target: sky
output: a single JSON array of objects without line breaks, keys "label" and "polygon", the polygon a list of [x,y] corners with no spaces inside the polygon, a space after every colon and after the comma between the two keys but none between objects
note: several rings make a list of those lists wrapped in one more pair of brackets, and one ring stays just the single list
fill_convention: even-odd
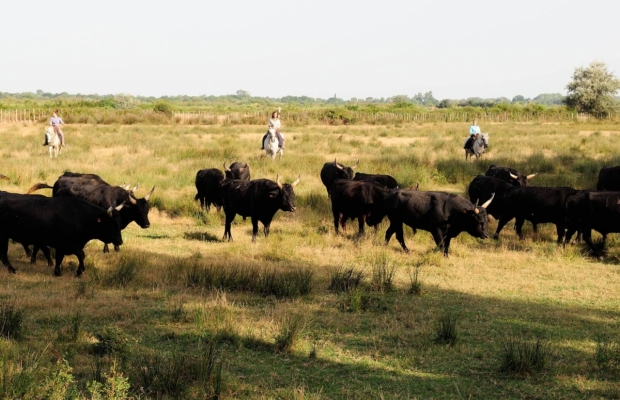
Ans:
[{"label": "sky", "polygon": [[436,99],[489,98],[523,96],[532,98],[542,93],[566,93],[566,87],[575,69],[596,60],[603,61],[616,76],[620,76],[620,31],[617,27],[620,4],[618,0],[522,0],[518,1],[458,0],[426,1],[410,0],[358,1],[198,0],[110,0],[103,2],[64,0],[47,1],[21,0],[0,3],[0,92],[36,92],[99,94],[128,94],[144,96],[203,95],[226,95],[242,89],[260,97],[306,96],[320,98],[377,98],[431,91]]}]

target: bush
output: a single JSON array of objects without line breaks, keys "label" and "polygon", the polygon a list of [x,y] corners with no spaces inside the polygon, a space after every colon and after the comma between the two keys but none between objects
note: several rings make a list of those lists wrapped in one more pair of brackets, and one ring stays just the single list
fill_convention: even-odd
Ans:
[{"label": "bush", "polygon": [[289,352],[293,349],[298,338],[302,330],[302,322],[300,316],[296,316],[291,318],[286,318],[283,322],[279,333],[276,337],[275,342],[275,347],[277,352]]},{"label": "bush", "polygon": [[388,306],[383,296],[372,293],[366,293],[358,289],[349,291],[340,299],[339,308],[341,311],[350,312],[375,311],[379,311],[383,312],[388,310]]},{"label": "bush", "polygon": [[125,287],[135,279],[138,274],[139,270],[146,262],[145,257],[139,257],[123,255],[116,269],[112,270],[107,277],[107,284],[110,286],[116,286]]},{"label": "bush", "polygon": [[601,337],[597,339],[597,345],[595,355],[595,364],[602,370],[612,371],[615,370],[620,370],[620,343],[607,337]]},{"label": "bush", "polygon": [[123,330],[115,326],[106,326],[101,332],[93,334],[98,341],[98,342],[93,345],[93,350],[94,354],[99,356],[116,355],[120,356],[122,358],[126,358],[128,354],[130,339]]},{"label": "bush", "polygon": [[411,294],[416,296],[420,296],[422,293],[422,284],[420,280],[419,279],[419,274],[420,268],[416,267],[414,271],[409,270],[410,286],[409,284],[408,294]]},{"label": "bush", "polygon": [[19,310],[15,308],[14,304],[3,298],[0,302],[0,336],[2,336],[11,339],[18,339],[21,335],[21,331],[23,319],[23,310]]},{"label": "bush", "polygon": [[91,400],[124,400],[128,398],[128,393],[130,386],[127,378],[120,372],[116,371],[116,364],[113,363],[108,374],[104,374],[105,382],[101,383],[95,380],[88,383],[87,388],[91,396]]},{"label": "bush", "polygon": [[346,269],[343,269],[332,272],[330,285],[328,289],[335,292],[340,293],[345,292],[345,293],[358,288],[363,278],[363,271],[359,271],[354,268],[350,268]]},{"label": "bush", "polygon": [[501,361],[501,371],[513,373],[521,375],[529,375],[544,368],[547,358],[549,352],[547,342],[539,339],[532,343],[521,338],[511,336],[502,344]]},{"label": "bush", "polygon": [[181,353],[177,351],[167,354],[159,352],[144,352],[135,361],[132,369],[136,375],[134,379],[137,391],[141,391],[149,395],[159,398],[164,394],[176,398],[182,397],[188,386],[197,383],[204,392],[204,398],[211,398],[221,390],[221,361],[218,363],[218,352],[213,342],[206,343],[200,342],[197,347],[196,351],[191,355]]},{"label": "bush", "polygon": [[153,109],[154,112],[163,114],[167,116],[168,117],[172,117],[173,115],[173,109],[171,103],[161,101],[154,104]]},{"label": "bush", "polygon": [[379,257],[372,269],[372,273],[371,286],[373,290],[383,292],[388,292],[394,290],[393,282],[392,282],[395,271],[395,267],[391,265],[388,259],[384,255]]},{"label": "bush", "polygon": [[449,314],[445,314],[436,322],[435,331],[435,335],[433,338],[433,342],[437,344],[447,344],[451,346],[454,346],[457,340],[458,336],[456,325],[457,319],[456,317]]}]

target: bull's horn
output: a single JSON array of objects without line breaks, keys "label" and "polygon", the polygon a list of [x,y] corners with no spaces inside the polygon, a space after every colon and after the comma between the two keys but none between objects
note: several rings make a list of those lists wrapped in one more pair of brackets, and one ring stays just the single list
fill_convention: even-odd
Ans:
[{"label": "bull's horn", "polygon": [[474,213],[477,214],[479,214],[479,211],[477,207],[474,208]]},{"label": "bull's horn", "polygon": [[136,186],[132,189],[129,191],[134,192],[138,189],[139,185],[140,184],[136,184]]},{"label": "bull's horn", "polygon": [[126,184],[126,183],[120,186],[124,189],[127,190],[129,189],[129,184]]},{"label": "bull's horn", "polygon": [[353,170],[358,167],[359,163],[359,159],[358,157],[356,164],[352,166],[351,167],[352,171]]},{"label": "bull's horn", "polygon": [[510,172],[510,177],[513,179],[517,180],[518,178],[518,176],[511,173]]},{"label": "bull's horn", "polygon": [[138,204],[137,203],[137,201],[132,197],[134,196],[129,195],[128,198],[130,203],[134,205]]},{"label": "bull's horn", "polygon": [[113,206],[110,206],[107,211],[107,214],[111,217],[113,216],[113,212],[114,208]]},{"label": "bull's horn", "polygon": [[115,207],[116,210],[119,211],[124,207],[125,203],[125,202],[121,203],[119,206]]},{"label": "bull's horn", "polygon": [[531,175],[527,175],[527,180],[529,180],[535,177],[537,174],[529,174]]},{"label": "bull's horn", "polygon": [[490,199],[483,204],[482,203],[481,208],[485,208],[486,209],[487,207],[492,201],[494,197],[495,193],[492,193],[492,195]]},{"label": "bull's horn", "polygon": [[299,174],[297,179],[292,183],[291,184],[292,187],[294,187],[299,183],[300,179],[300,174]]},{"label": "bull's horn", "polygon": [[344,168],[337,163],[337,159],[335,158],[334,162],[337,168],[341,170]]},{"label": "bull's horn", "polygon": [[231,170],[226,166],[226,162],[225,160],[223,166],[225,171],[230,172]]},{"label": "bull's horn", "polygon": [[154,186],[147,194],[144,198],[147,202],[154,191]]},{"label": "bull's horn", "polygon": [[475,208],[477,208],[478,207],[479,199],[477,199],[475,204],[474,207]]},{"label": "bull's horn", "polygon": [[276,183],[281,190],[283,186],[280,182],[279,179],[279,174],[277,174],[276,181]]}]

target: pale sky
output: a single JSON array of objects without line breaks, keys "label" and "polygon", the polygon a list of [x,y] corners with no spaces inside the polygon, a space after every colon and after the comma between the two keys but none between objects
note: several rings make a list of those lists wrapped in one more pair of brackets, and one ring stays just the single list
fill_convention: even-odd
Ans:
[{"label": "pale sky", "polygon": [[563,93],[575,68],[597,60],[603,61],[616,76],[620,76],[620,0],[552,0],[488,1],[484,0],[404,1],[399,0],[369,1],[310,1],[242,0],[210,1],[110,0],[103,2],[68,0],[13,0],[0,2],[0,92],[42,91],[55,93],[110,94],[125,93],[148,96],[179,95],[230,95],[241,89],[257,96],[281,97],[286,95],[328,98],[335,94],[342,99],[390,96],[432,91],[436,99],[449,98],[535,96],[542,93]]}]

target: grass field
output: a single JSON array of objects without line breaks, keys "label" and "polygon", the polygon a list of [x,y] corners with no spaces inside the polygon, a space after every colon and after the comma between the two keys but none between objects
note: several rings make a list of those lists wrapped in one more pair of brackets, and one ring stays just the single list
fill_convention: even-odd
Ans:
[{"label": "grass field", "polygon": [[[76,257],[65,258],[64,276],[56,279],[42,258],[32,266],[19,245],[9,245],[9,257],[18,271],[14,276],[0,269],[0,332],[12,331],[12,339],[0,339],[0,398],[201,398],[218,395],[229,398],[620,398],[620,240],[611,234],[603,261],[592,259],[582,245],[556,247],[554,226],[542,225],[536,237],[527,223],[523,242],[507,227],[497,241],[476,239],[464,234],[453,240],[449,259],[434,251],[432,238],[427,232],[404,232],[411,253],[405,255],[394,238],[387,247],[382,243],[387,223],[357,240],[355,224],[342,236],[335,236],[327,194],[318,176],[323,163],[335,159],[349,166],[360,158],[360,172],[391,174],[403,185],[463,194],[472,178],[493,164],[513,167],[525,174],[538,173],[531,185],[594,188],[600,167],[620,164],[620,127],[616,124],[499,124],[482,126],[490,135],[490,148],[480,161],[465,161],[462,147],[468,125],[443,123],[378,126],[311,126],[286,129],[286,149],[282,161],[270,162],[258,149],[264,127],[245,125],[215,126],[67,125],[67,146],[59,158],[51,161],[43,145],[43,125],[1,124],[0,172],[12,179],[1,183],[4,191],[24,193],[37,181],[52,184],[63,171],[96,173],[112,184],[141,184],[136,194],[141,198],[154,186],[149,230],[131,224],[123,233],[124,244],[119,253],[103,254],[100,241],[87,244],[85,276],[75,279]],[[202,168],[220,168],[224,162],[249,162],[253,178],[275,179],[277,174],[289,183],[302,174],[296,190],[297,213],[277,213],[268,240],[261,236],[251,244],[251,223],[237,218],[232,228],[234,242],[222,242],[224,213],[203,213],[195,200],[194,174]],[[526,359],[516,373],[509,370],[520,351],[539,359]],[[350,280],[341,277],[347,270],[353,274]],[[452,331],[446,321],[457,321]]]}]

